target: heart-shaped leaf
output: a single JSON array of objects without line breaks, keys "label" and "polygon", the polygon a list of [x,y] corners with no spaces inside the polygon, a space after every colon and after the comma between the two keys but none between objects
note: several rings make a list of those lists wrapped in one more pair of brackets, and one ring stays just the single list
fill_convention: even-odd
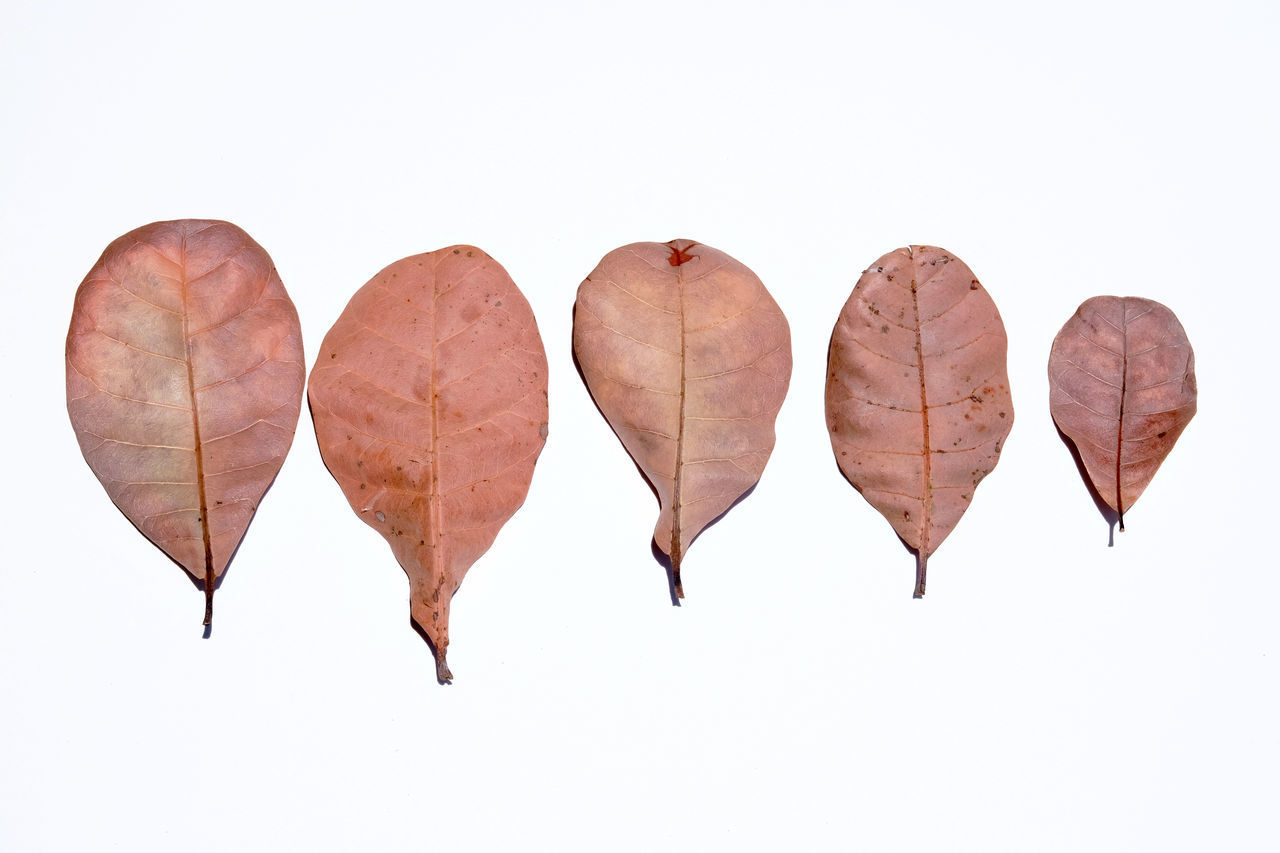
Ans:
[{"label": "heart-shaped leaf", "polygon": [[358,517],[385,537],[410,580],[412,618],[432,643],[440,683],[452,679],[446,660],[451,599],[471,565],[490,547],[502,526],[524,502],[547,431],[547,360],[531,308],[504,268],[479,248],[456,246],[402,259],[382,270],[357,292],[323,341],[310,377],[309,397],[321,454]]},{"label": "heart-shaped leaf", "polygon": [[610,252],[579,287],[574,317],[574,351],[596,404],[657,493],[661,507],[653,541],[671,560],[675,594],[683,596],[680,572],[682,557],[695,537],[758,481],[775,444],[774,424],[789,384],[792,363],[788,322],[760,280],[750,269],[721,251],[686,239],[665,243],[635,243]]},{"label": "heart-shaped leaf", "polygon": [[84,456],[114,502],[137,528],[205,587],[206,625],[210,625],[214,588],[243,537],[261,499],[280,468],[292,442],[301,403],[305,372],[298,316],[267,253],[240,228],[221,221],[183,220],[150,224],[124,235],[109,246],[77,291],[66,351],[68,411]]},{"label": "heart-shaped leaf", "polygon": [[1139,498],[1195,413],[1197,393],[1192,349],[1183,328],[1173,312],[1159,302],[1137,297],[1100,296],[1085,300],[1056,336],[1049,356],[1050,408],[1057,427],[1073,442],[1098,496],[1117,513],[1121,532],[1124,528],[1124,514]]},{"label": "heart-shaped leaf", "polygon": [[918,552],[916,598],[925,593],[927,561],[967,510],[978,483],[992,471],[1014,420],[1006,366],[1007,337],[995,305],[969,268],[952,254],[932,246],[912,246],[886,254],[863,273],[841,313],[830,342],[826,404],[828,427],[838,465],[855,488],[886,518],[906,544]]}]

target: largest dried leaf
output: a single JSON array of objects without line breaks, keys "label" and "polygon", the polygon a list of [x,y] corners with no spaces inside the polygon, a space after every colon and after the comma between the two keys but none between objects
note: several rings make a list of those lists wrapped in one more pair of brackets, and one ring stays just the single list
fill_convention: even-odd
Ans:
[{"label": "largest dried leaf", "polygon": [[301,403],[305,372],[298,316],[267,253],[240,228],[221,221],[181,220],[146,225],[112,242],[77,291],[66,351],[68,409],[84,456],[115,503],[136,527],[205,587],[206,625],[210,624],[213,591],[291,446]]},{"label": "largest dried leaf", "polygon": [[792,364],[789,328],[784,315],[753,271],[721,251],[684,239],[667,243],[635,243],[610,252],[579,287],[574,318],[574,349],[590,392],[606,418],[658,494],[661,508],[654,534],[655,544],[671,558],[676,595],[683,596],[679,570],[683,555],[695,537],[758,481],[775,444],[774,423],[788,387]]},{"label": "largest dried leaf", "polygon": [[325,338],[310,377],[309,398],[322,457],[359,517],[385,537],[411,581],[411,616],[433,644],[440,682],[452,679],[446,660],[451,599],[471,565],[491,546],[500,528],[523,503],[547,432],[547,362],[532,310],[506,271],[483,251],[470,246],[456,246],[402,259],[382,270],[357,292]]},{"label": "largest dried leaf", "polygon": [[1054,338],[1049,361],[1050,409],[1057,426],[1072,441],[1099,496],[1117,513],[1120,529],[1124,530],[1123,514],[1138,499],[1196,411],[1197,392],[1192,348],[1183,329],[1173,312],[1156,301],[1135,297],[1097,296],[1085,301]]},{"label": "largest dried leaf", "polygon": [[925,593],[927,561],[965,513],[979,482],[992,471],[1014,419],[1006,366],[1007,335],[993,301],[967,266],[944,249],[914,245],[886,254],[863,273],[840,315],[830,342],[826,410],[833,448],[842,472],[918,555],[916,597]]}]

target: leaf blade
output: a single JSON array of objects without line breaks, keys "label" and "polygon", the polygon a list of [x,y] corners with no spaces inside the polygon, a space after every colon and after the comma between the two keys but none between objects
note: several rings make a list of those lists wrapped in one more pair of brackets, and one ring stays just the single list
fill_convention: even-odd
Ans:
[{"label": "leaf blade", "polygon": [[749,269],[725,253],[686,239],[665,243],[635,243],[610,252],[579,287],[574,313],[574,351],[593,399],[659,497],[660,511],[652,539],[671,560],[676,594],[681,597],[680,563],[695,537],[758,481],[775,442],[774,423],[788,387],[791,369],[790,332],[784,316],[760,280]]},{"label": "leaf blade", "polygon": [[978,483],[993,470],[1014,419],[1006,366],[1007,339],[996,307],[967,266],[955,256],[937,247],[915,246],[885,254],[863,273],[841,312],[830,339],[826,401],[828,428],[837,462],[847,479],[886,519],[904,542],[919,553],[916,596],[923,595],[926,562],[950,533],[968,507]]},{"label": "leaf blade", "polygon": [[1196,411],[1195,357],[1180,321],[1165,305],[1140,297],[1097,296],[1084,301],[1056,336],[1049,357],[1050,411],[1059,429],[1075,444],[1090,480],[1101,499],[1117,513],[1122,531],[1124,513],[1138,500]]},{"label": "leaf blade", "polygon": [[297,315],[267,253],[243,231],[230,223],[206,220],[180,220],[146,225],[112,242],[78,289],[66,349],[68,411],[84,456],[115,503],[138,529],[206,588],[207,602],[245,533],[260,500],[280,468],[290,446],[300,408],[304,378],[301,333]]},{"label": "leaf blade", "polygon": [[311,374],[309,394],[318,441],[324,461],[357,515],[385,538],[411,581],[411,616],[433,645],[440,682],[452,679],[446,662],[451,599],[471,565],[491,546],[499,530],[525,500],[547,428],[547,365],[532,309],[506,271],[483,251],[467,245],[404,258],[386,267],[357,292],[325,338]]}]

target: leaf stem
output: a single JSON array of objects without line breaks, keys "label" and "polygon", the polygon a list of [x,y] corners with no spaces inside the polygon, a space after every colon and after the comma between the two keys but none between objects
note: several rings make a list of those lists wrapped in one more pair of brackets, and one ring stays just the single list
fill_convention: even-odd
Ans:
[{"label": "leaf stem", "polygon": [[922,598],[925,594],[927,563],[928,556],[922,549],[917,556],[916,586],[913,598]]},{"label": "leaf stem", "polygon": [[215,581],[212,562],[210,559],[206,564],[205,591],[205,612],[203,626],[211,626],[212,617],[213,599]]}]

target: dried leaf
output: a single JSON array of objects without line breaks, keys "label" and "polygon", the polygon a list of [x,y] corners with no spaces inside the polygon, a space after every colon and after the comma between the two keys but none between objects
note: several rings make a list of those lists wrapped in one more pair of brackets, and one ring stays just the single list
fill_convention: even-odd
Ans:
[{"label": "dried leaf", "polygon": [[148,224],[111,243],[77,291],[66,351],[68,411],[85,458],[117,506],[141,532],[205,587],[207,626],[211,621],[213,592],[291,446],[300,408],[305,374],[299,319],[268,254],[239,227],[220,221],[182,220]]},{"label": "dried leaf", "polygon": [[683,598],[680,575],[681,559],[696,536],[758,481],[775,444],[774,423],[788,387],[792,364],[789,327],[780,309],[755,274],[725,253],[685,239],[665,243],[635,243],[610,252],[579,287],[574,318],[574,353],[596,404],[657,493],[661,509],[653,541],[671,559],[675,593]]},{"label": "dried leaf", "polygon": [[411,616],[432,644],[441,683],[452,679],[446,660],[451,599],[471,565],[491,546],[500,528],[523,503],[547,432],[547,361],[531,307],[505,270],[483,251],[469,246],[456,246],[402,259],[384,269],[358,291],[325,338],[310,377],[309,398],[322,457],[358,516],[385,537],[411,582]]},{"label": "dried leaf", "polygon": [[1156,301],[1135,297],[1097,296],[1085,301],[1054,339],[1049,360],[1050,410],[1058,427],[1074,444],[1097,493],[1118,515],[1120,530],[1124,530],[1123,514],[1137,501],[1195,413],[1197,392],[1192,349],[1181,324],[1171,310]]},{"label": "dried leaf", "polygon": [[833,449],[840,468],[855,488],[887,519],[905,543],[918,552],[916,598],[924,595],[927,561],[964,514],[980,481],[993,470],[1014,419],[1006,366],[1007,339],[997,308],[968,267],[958,258],[937,247],[915,246],[887,253],[863,273],[839,317],[830,342],[826,408]]}]

